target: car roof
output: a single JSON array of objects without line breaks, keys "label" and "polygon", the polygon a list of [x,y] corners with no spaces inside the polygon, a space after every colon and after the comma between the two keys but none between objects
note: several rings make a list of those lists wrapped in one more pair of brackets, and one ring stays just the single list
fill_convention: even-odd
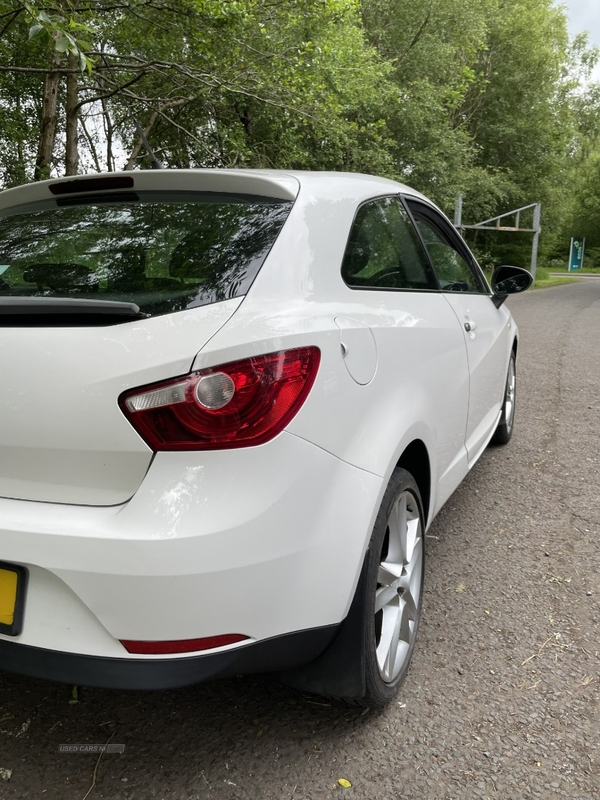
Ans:
[{"label": "car roof", "polygon": [[287,175],[294,177],[299,183],[302,191],[309,191],[317,197],[321,196],[329,198],[332,190],[338,187],[342,190],[351,192],[355,196],[361,195],[365,198],[393,193],[401,193],[421,198],[427,200],[425,196],[409,186],[400,182],[383,177],[360,173],[327,171],[275,170],[271,171],[264,171],[264,174]]}]

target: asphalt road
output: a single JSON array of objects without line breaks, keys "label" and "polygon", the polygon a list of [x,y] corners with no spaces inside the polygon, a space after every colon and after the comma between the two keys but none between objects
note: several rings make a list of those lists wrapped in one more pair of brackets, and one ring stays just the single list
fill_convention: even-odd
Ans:
[{"label": "asphalt road", "polygon": [[[389,800],[397,798],[598,798],[600,794],[600,444],[600,282],[584,281],[512,298],[510,303],[521,330],[517,421],[514,438],[507,447],[488,450],[433,524],[428,537],[425,613],[411,670],[396,703],[382,713],[350,709],[286,689],[269,677],[242,678],[183,690],[148,694],[81,689],[74,703],[71,687],[0,674],[0,798],[116,799],[177,798],[211,800],[325,800],[338,797]],[[88,755],[58,753],[58,744],[107,742],[125,744],[124,754]],[[341,788],[339,778],[352,782],[351,788]],[[2,769],[13,771],[8,780],[2,780]]]}]

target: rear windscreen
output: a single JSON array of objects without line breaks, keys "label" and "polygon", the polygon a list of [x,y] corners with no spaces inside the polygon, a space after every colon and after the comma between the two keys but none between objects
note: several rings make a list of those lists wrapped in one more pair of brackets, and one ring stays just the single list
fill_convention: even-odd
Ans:
[{"label": "rear windscreen", "polygon": [[291,208],[290,202],[257,197],[190,194],[182,200],[182,193],[140,193],[117,197],[91,199],[81,198],[70,201],[45,201],[28,211],[0,218],[0,297],[72,297],[133,302],[147,315],[158,315],[226,300],[246,293],[279,233]]}]

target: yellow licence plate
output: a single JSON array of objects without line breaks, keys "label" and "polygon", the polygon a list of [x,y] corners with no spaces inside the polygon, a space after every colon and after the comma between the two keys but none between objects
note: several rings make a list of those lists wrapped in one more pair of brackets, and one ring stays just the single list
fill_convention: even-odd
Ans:
[{"label": "yellow licence plate", "polygon": [[10,565],[0,562],[0,634],[17,635],[21,631],[26,574],[23,568]]}]

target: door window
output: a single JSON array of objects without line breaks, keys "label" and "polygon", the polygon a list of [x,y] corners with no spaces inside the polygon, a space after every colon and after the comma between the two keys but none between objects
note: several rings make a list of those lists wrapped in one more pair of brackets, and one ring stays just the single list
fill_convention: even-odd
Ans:
[{"label": "door window", "polygon": [[442,291],[451,291],[488,293],[478,269],[471,259],[467,249],[450,225],[432,209],[419,202],[407,201],[429,255]]}]

